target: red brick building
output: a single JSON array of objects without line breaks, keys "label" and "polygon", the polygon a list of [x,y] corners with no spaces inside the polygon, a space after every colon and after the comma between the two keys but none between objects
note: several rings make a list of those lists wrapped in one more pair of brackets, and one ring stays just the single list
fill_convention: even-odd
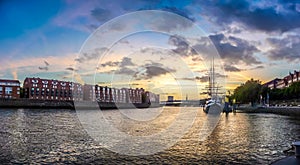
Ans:
[{"label": "red brick building", "polygon": [[24,97],[27,98],[31,99],[48,100],[83,100],[83,92],[82,85],[78,83],[76,83],[65,81],[54,80],[50,79],[30,78],[26,78],[23,85],[24,91]]},{"label": "red brick building", "polygon": [[0,98],[20,98],[20,82],[17,80],[10,80],[0,79]]},{"label": "red brick building", "polygon": [[130,88],[130,89],[126,88],[118,89],[105,86],[105,87],[97,85],[90,85],[88,84],[82,85],[78,83],[48,79],[34,78],[26,78],[23,85],[24,91],[24,96],[25,98],[41,100],[71,100],[80,101],[84,100],[111,103],[113,102],[118,103],[142,103],[146,101],[149,102],[159,102],[159,95],[146,91],[142,88],[138,89],[138,88],[134,89]]}]

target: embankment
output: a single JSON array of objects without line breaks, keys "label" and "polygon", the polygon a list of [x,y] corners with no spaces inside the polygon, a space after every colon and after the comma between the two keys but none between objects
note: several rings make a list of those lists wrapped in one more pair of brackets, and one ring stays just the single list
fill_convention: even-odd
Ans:
[{"label": "embankment", "polygon": [[260,107],[256,108],[250,107],[238,107],[237,110],[237,112],[242,113],[270,113],[284,115],[295,116],[299,116],[300,118],[300,107]]},{"label": "embankment", "polygon": [[99,109],[99,107],[102,109],[124,109],[145,108],[153,108],[161,106],[157,103],[148,104],[146,103],[118,103],[116,104],[112,102],[97,102],[99,103],[88,101],[76,101],[74,107],[74,103],[73,101],[53,100],[35,100],[23,98],[19,99],[0,99],[0,109],[1,107],[10,108],[51,108],[58,109],[56,108],[63,109]]},{"label": "embankment", "polygon": [[20,99],[0,99],[0,107],[13,108],[59,108],[70,109],[74,109],[74,105],[73,101],[69,101],[51,100],[32,100],[24,98]]}]

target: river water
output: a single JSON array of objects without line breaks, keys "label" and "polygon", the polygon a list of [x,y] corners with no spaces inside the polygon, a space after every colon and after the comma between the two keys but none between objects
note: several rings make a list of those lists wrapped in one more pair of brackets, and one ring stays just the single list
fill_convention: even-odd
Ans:
[{"label": "river water", "polygon": [[[291,143],[300,139],[300,119],[295,117],[277,115],[273,114],[259,114],[233,113],[226,115],[222,114],[215,128],[209,136],[205,140],[201,140],[195,135],[199,135],[200,127],[206,116],[200,108],[185,108],[184,110],[188,112],[198,111],[196,117],[191,128],[190,127],[181,139],[177,140],[175,144],[164,150],[150,155],[143,155],[129,156],[123,153],[117,153],[108,149],[100,142],[92,138],[84,128],[79,119],[75,110],[55,109],[0,109],[0,160],[1,164],[12,164],[16,163],[29,164],[33,163],[84,164],[118,164],[122,163],[141,164],[146,164],[150,163],[161,164],[268,164],[277,160],[285,157],[282,151],[289,148]],[[180,109],[175,107],[166,107],[158,111],[157,109],[147,109],[150,115],[152,111],[161,113],[149,122],[132,120],[128,116],[124,115],[117,110],[107,110],[102,112],[107,119],[112,122],[116,128],[125,133],[134,136],[146,136],[163,131],[169,125],[175,121]],[[91,114],[100,112],[86,110],[86,114]],[[118,148],[122,148],[121,144]]]}]

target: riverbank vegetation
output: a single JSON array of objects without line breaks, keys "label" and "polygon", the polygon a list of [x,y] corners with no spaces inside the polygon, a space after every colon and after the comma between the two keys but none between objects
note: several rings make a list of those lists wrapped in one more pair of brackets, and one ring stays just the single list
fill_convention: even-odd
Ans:
[{"label": "riverbank vegetation", "polygon": [[250,79],[236,88],[235,87],[233,95],[227,96],[231,100],[235,99],[237,103],[246,104],[251,103],[252,106],[257,103],[266,103],[269,101],[277,101],[277,102],[295,99],[300,99],[300,82],[295,82],[290,85],[291,86],[281,89],[272,89],[272,90],[265,86],[263,86],[259,80]]},{"label": "riverbank vegetation", "polygon": [[258,80],[250,79],[236,88],[235,87],[233,95],[229,96],[231,99],[229,100],[231,100],[235,99],[237,103],[251,103],[251,105],[253,105],[257,102],[259,102],[262,89],[262,86],[260,81]]}]

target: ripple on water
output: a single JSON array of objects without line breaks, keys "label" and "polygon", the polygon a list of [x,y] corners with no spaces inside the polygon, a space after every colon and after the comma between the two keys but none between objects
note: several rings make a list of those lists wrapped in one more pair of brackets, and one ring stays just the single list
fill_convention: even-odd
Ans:
[{"label": "ripple on water", "polygon": [[[144,164],[151,163],[155,164],[159,163],[174,164],[187,164],[191,163],[200,164],[214,163],[219,164],[267,164],[281,158],[286,156],[281,152],[289,147],[292,142],[300,139],[300,120],[291,117],[269,114],[229,114],[228,116],[222,115],[220,120],[217,126],[207,140],[203,141],[199,141],[199,130],[202,124],[204,115],[200,109],[192,127],[179,142],[167,150],[152,155],[140,156],[128,156],[112,152],[106,149],[90,137],[82,127],[78,119],[75,111],[69,110],[56,110],[52,109],[48,110],[14,109],[0,109],[0,162],[5,164],[10,163],[36,163],[41,164],[64,163],[74,163],[81,164],[92,163],[96,164],[121,163],[129,163]],[[117,128],[126,133],[136,136],[146,136],[161,131],[174,121],[174,117],[167,118],[175,115],[178,109],[174,108],[168,108],[162,114],[166,116],[158,116],[151,124],[145,125],[145,122],[134,122],[128,117],[121,116],[118,111],[112,110],[103,112],[107,117]],[[186,110],[196,110],[198,109],[192,108]]]}]

